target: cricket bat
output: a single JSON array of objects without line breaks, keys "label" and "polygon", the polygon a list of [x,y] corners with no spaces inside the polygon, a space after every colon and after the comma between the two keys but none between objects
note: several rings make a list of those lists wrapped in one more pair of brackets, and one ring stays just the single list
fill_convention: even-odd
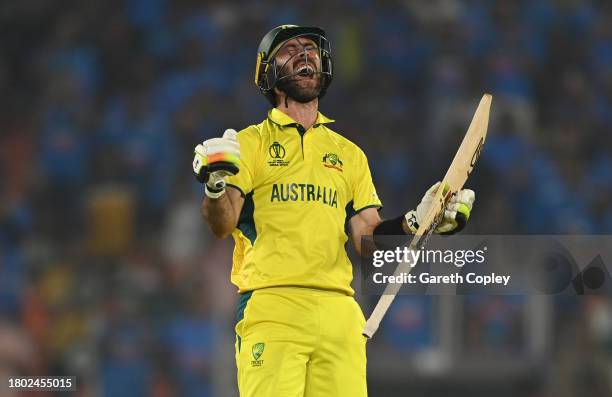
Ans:
[{"label": "cricket bat", "polygon": [[[442,218],[446,205],[451,198],[463,187],[475,165],[483,149],[487,132],[492,96],[488,94],[484,94],[478,106],[464,138],[442,182],[435,195],[432,205],[424,218],[419,225],[418,229],[410,243],[409,249],[416,250],[423,246]],[[372,338],[384,316],[401,287],[401,283],[387,285],[381,297],[366,324],[362,333],[368,338]],[[403,273],[409,273],[413,266],[410,262],[400,262],[393,275],[397,276]]]}]

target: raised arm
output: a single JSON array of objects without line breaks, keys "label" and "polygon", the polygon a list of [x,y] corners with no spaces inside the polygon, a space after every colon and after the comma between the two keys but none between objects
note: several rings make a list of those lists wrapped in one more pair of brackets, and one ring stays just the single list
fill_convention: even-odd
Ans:
[{"label": "raised arm", "polygon": [[[384,235],[393,235],[414,234],[418,228],[420,219],[425,215],[439,186],[439,182],[431,187],[425,194],[416,209],[409,211],[404,215],[392,219],[382,220],[376,208],[367,208],[352,217],[349,222],[351,238],[357,252],[362,255],[361,236]],[[462,230],[468,221],[475,198],[473,190],[466,189],[458,192],[450,201],[447,206],[441,222],[437,225],[435,232],[441,234],[453,234]]]},{"label": "raised arm", "polygon": [[205,194],[201,207],[202,216],[206,220],[214,235],[219,238],[224,238],[230,235],[237,225],[244,201],[240,191],[233,187],[226,189],[226,178],[238,174],[240,170],[240,146],[236,138],[237,132],[228,128],[221,138],[213,138],[205,141],[201,144],[197,145],[194,151],[193,169],[197,179],[204,184]]}]

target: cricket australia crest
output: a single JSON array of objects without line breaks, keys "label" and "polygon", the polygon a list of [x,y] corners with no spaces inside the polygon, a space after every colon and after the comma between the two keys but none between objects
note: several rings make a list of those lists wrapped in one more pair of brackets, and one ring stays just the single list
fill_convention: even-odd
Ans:
[{"label": "cricket australia crest", "polygon": [[252,366],[260,366],[263,364],[263,360],[260,360],[265,348],[265,343],[257,343],[253,345],[252,350],[252,355],[254,359],[255,360],[251,361]]}]

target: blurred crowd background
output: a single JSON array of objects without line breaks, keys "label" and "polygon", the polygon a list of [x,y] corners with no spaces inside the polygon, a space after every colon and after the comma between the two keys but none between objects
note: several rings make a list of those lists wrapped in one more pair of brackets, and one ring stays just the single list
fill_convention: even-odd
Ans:
[{"label": "blurred crowd background", "polygon": [[[332,127],[362,147],[367,154],[386,218],[415,206],[426,189],[443,174],[483,91],[495,95],[488,143],[470,185],[478,194],[468,234],[612,233],[612,4],[608,1],[549,0],[261,1],[143,0],[72,1],[23,0],[0,3],[0,363],[0,375],[77,375],[79,396],[236,396],[233,351],[236,291],[229,281],[232,241],[214,239],[198,214],[202,191],[191,172],[192,148],[202,140],[220,135],[226,127],[240,129],[265,119],[268,103],[253,84],[256,50],[262,35],[275,26],[288,23],[322,26],[330,36],[335,69],[333,82],[320,110],[337,121]],[[369,344],[370,395],[396,396],[612,396],[612,307],[610,297],[564,297],[544,303],[527,297],[463,299],[401,298],[377,338]],[[366,313],[377,297],[359,296]]]}]

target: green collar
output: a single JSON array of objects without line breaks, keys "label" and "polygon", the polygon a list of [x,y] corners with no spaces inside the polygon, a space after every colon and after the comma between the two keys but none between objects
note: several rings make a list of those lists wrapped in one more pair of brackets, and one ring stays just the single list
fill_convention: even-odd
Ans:
[{"label": "green collar", "polygon": [[[299,124],[289,116],[278,109],[273,107],[268,113],[268,118],[272,121],[280,126],[293,126]],[[318,112],[317,118],[313,126],[313,127],[317,127],[322,124],[331,123],[335,121],[331,119]]]}]

